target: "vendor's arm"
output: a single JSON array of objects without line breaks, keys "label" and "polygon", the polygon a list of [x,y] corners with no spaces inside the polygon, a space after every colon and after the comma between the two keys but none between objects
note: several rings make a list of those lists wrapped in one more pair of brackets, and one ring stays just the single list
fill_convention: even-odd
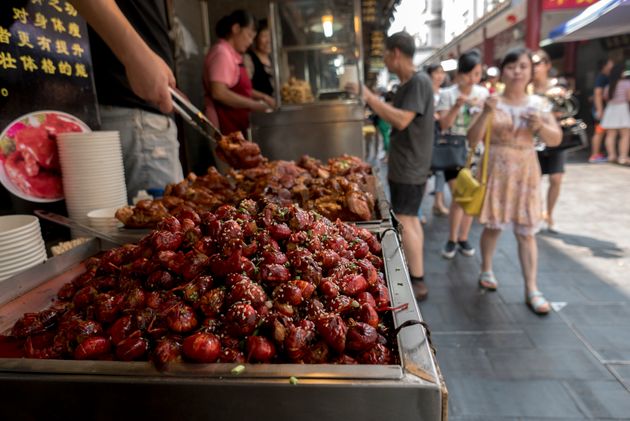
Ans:
[{"label": "vendor's arm", "polygon": [[253,111],[264,112],[270,107],[266,103],[238,94],[229,89],[227,85],[221,82],[215,82],[213,81],[210,83],[211,87],[211,95],[213,100],[221,102],[223,104],[233,108],[242,108],[249,109]]},{"label": "vendor's arm", "polygon": [[274,98],[266,94],[261,92],[254,89],[252,92],[252,98],[254,99],[263,101],[272,109],[276,107],[276,103]]},{"label": "vendor's arm", "polygon": [[157,106],[162,112],[169,113],[173,110],[172,101],[168,87],[175,87],[175,78],[169,66],[156,54],[152,51],[127,20],[113,0],[70,0],[82,16],[101,37],[125,67],[128,80],[134,93],[145,100]]},{"label": "vendor's arm", "polygon": [[392,125],[392,127],[400,131],[405,129],[412,121],[416,115],[416,113],[412,111],[397,108],[381,100],[372,92],[366,87],[363,88],[365,101],[378,116]]}]

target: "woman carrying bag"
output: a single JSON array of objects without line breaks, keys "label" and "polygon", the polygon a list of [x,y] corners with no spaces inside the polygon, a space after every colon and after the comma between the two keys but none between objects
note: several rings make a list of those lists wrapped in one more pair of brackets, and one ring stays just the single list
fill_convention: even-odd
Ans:
[{"label": "woman carrying bag", "polygon": [[482,262],[479,286],[493,292],[499,285],[492,271],[492,262],[498,239],[503,229],[512,225],[518,244],[519,259],[525,283],[525,302],[537,314],[547,314],[551,307],[537,287],[537,247],[535,236],[541,221],[541,171],[536,154],[534,137],[539,136],[548,146],[556,146],[561,142],[562,133],[552,114],[545,111],[544,101],[541,97],[527,95],[526,90],[531,79],[533,66],[531,53],[527,49],[519,48],[508,51],[500,65],[502,81],[506,85],[502,95],[490,97],[485,103],[482,113],[471,126],[468,132],[468,140],[474,145],[483,138],[491,118],[490,146],[487,167],[487,180],[485,196],[478,219],[484,226],[480,243]]},{"label": "woman carrying bag", "polygon": [[[459,57],[456,81],[454,85],[441,91],[440,96],[436,110],[439,116],[440,129],[447,135],[453,137],[460,137],[465,144],[466,134],[471,123],[478,115],[484,100],[488,97],[489,93],[487,89],[479,85],[482,75],[482,59],[479,50],[471,50],[464,53]],[[463,256],[470,257],[474,255],[475,250],[468,241],[468,237],[473,220],[471,216],[465,215],[460,205],[452,200],[449,212],[449,237],[441,253],[444,258],[453,260],[458,250]],[[443,168],[445,177],[452,192],[454,187],[454,182],[460,168]],[[437,149],[434,145],[434,153],[437,153]],[[475,139],[475,144],[480,139]],[[463,151],[465,156],[465,147]]]}]

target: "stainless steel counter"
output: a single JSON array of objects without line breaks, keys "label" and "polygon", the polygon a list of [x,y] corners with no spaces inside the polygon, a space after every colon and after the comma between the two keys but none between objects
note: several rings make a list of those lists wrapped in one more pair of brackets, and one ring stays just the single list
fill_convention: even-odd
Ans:
[{"label": "stainless steel counter", "polygon": [[[442,412],[442,395],[436,363],[423,328],[417,324],[402,329],[398,336],[401,365],[370,366],[267,364],[246,364],[243,372],[237,376],[231,373],[234,364],[172,364],[162,373],[147,362],[37,360],[13,358],[0,359],[0,404],[3,409],[3,419],[13,419],[68,418],[97,419],[128,418],[185,419],[246,420],[250,419],[303,420],[365,420],[402,419],[440,420]],[[97,252],[102,246],[98,240],[93,240],[75,249],[0,284],[0,331],[5,333],[24,312],[39,311],[47,307],[61,285],[83,271],[81,261]],[[422,320],[411,290],[397,231],[385,225],[371,227],[381,236],[386,275],[393,307],[408,303],[408,308],[394,312],[394,325],[399,326],[407,320]],[[289,382],[290,376],[298,377],[297,385]]]},{"label": "stainless steel counter", "polygon": [[271,160],[298,160],[304,153],[324,161],[330,158],[346,154],[354,155],[363,158],[364,152],[364,143],[362,131],[364,117],[363,112],[364,106],[354,101],[324,101],[311,104],[283,106],[280,110],[270,113],[253,113],[251,117],[252,139],[259,144],[263,155]]}]

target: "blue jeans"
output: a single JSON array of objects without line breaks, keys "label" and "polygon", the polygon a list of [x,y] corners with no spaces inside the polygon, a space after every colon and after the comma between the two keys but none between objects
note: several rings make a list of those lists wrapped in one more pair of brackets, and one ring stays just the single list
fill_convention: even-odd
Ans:
[{"label": "blue jeans", "polygon": [[179,143],[177,139],[177,130],[174,120],[167,116],[138,109],[100,105],[99,109],[102,123],[101,130],[118,130],[120,134],[128,198],[129,204],[140,190],[148,190],[154,188],[163,189],[167,184],[181,181],[183,177],[183,172],[179,157]]},{"label": "blue jeans", "polygon": [[434,190],[436,193],[439,192],[444,192],[445,182],[445,176],[444,171],[437,171],[434,173],[435,179],[435,183]]}]

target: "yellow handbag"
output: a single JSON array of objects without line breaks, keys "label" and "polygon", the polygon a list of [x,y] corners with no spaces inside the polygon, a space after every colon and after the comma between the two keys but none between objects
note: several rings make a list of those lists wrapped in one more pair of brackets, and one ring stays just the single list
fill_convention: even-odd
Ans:
[{"label": "yellow handbag", "polygon": [[471,216],[477,216],[480,214],[484,200],[486,191],[488,158],[489,154],[491,129],[493,115],[491,114],[488,119],[485,137],[485,144],[484,153],[481,170],[481,182],[474,177],[471,170],[472,160],[475,151],[471,147],[467,160],[466,166],[460,170],[455,180],[455,188],[453,194],[454,199],[463,209],[465,213]]}]

